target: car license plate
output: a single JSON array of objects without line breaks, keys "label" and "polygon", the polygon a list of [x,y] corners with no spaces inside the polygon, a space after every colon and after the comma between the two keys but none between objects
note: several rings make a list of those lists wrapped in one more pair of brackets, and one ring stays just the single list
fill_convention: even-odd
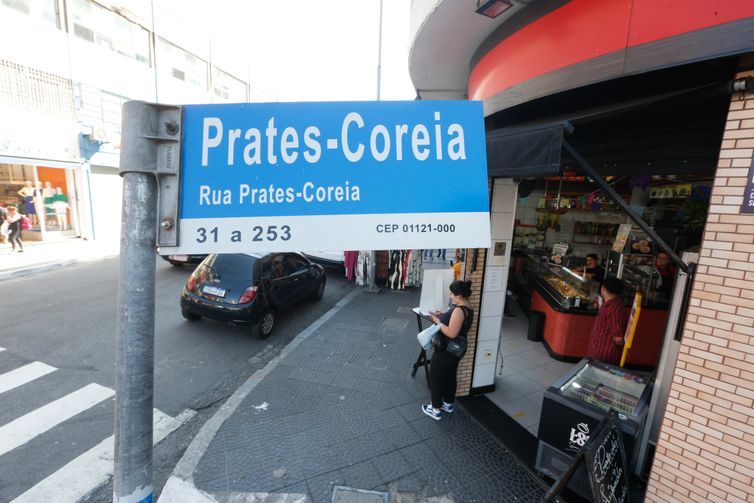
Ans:
[{"label": "car license plate", "polygon": [[186,255],[172,255],[169,257],[173,260],[181,262],[187,262],[188,260],[188,256]]},{"label": "car license plate", "polygon": [[219,297],[223,297],[226,295],[227,291],[226,289],[207,285],[206,285],[202,287],[202,292],[208,294]]}]

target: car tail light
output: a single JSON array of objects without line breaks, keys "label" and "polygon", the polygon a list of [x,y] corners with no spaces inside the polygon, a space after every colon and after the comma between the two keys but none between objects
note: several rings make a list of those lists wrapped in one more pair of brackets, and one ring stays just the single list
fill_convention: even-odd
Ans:
[{"label": "car tail light", "polygon": [[257,287],[253,286],[246,289],[239,300],[238,304],[246,304],[251,302],[255,297],[257,293]]},{"label": "car tail light", "polygon": [[196,279],[194,275],[190,275],[187,281],[186,288],[189,292],[193,292],[195,290],[196,286]]}]

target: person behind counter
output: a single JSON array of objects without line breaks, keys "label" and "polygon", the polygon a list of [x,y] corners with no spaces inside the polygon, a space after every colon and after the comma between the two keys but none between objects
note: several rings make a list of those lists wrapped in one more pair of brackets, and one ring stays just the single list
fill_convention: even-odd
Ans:
[{"label": "person behind counter", "polygon": [[588,280],[596,281],[600,284],[604,279],[604,269],[599,264],[599,259],[598,255],[594,253],[591,253],[586,256],[586,261],[585,265],[577,270]]},{"label": "person behind counter", "polygon": [[664,252],[658,252],[655,263],[655,268],[658,274],[658,277],[655,284],[655,290],[661,292],[667,299],[671,295],[677,271],[675,265],[671,263],[670,256]]},{"label": "person behind counter", "polygon": [[624,337],[626,326],[628,322],[628,311],[621,297],[623,289],[623,284],[621,280],[612,276],[603,279],[600,292],[603,300],[592,328],[588,345],[587,357],[615,365],[619,364],[624,343]]}]

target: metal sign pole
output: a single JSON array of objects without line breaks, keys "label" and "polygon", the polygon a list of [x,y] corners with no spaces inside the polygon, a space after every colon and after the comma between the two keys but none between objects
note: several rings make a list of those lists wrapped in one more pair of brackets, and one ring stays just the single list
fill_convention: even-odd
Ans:
[{"label": "metal sign pole", "polygon": [[[378,38],[378,53],[377,76],[377,90],[376,99],[379,103],[381,99],[381,59],[382,37],[383,13],[383,0],[380,0],[379,13]],[[369,252],[369,261],[367,275],[367,287],[366,291],[369,293],[377,293],[381,290],[376,286],[376,262],[377,258],[376,251],[373,250]]]},{"label": "metal sign pole", "polygon": [[162,112],[160,106],[131,101],[125,104],[123,110],[122,143],[120,174],[123,178],[123,197],[116,347],[116,384],[113,500],[118,503],[144,503],[153,501],[152,447],[153,432],[154,317],[155,307],[155,248],[157,237],[158,191],[158,175],[178,168],[167,153],[168,165],[166,170],[164,152],[177,150],[177,139],[169,138],[177,134],[180,121],[164,120],[167,114],[175,115],[175,111]]}]

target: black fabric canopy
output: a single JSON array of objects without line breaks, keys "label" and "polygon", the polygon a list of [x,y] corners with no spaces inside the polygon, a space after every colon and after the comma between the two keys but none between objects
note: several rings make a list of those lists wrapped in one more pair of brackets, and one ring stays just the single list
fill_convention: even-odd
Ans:
[{"label": "black fabric canopy", "polygon": [[[715,169],[730,99],[727,80],[713,82],[656,93],[620,101],[613,99],[609,102],[575,110],[562,110],[558,113],[516,125],[505,126],[506,120],[498,118],[487,122],[503,127],[487,131],[488,176],[501,178],[558,176],[562,171],[577,168],[575,161],[568,153],[561,153],[564,131],[568,136],[568,141],[589,160],[601,175],[629,176],[635,174],[713,174]],[[569,100],[560,97],[557,102],[550,101],[548,109]],[[523,112],[517,116],[507,117],[514,120],[528,115]]]},{"label": "black fabric canopy", "polygon": [[487,132],[486,137],[488,176],[509,178],[516,177],[537,177],[559,175],[561,166],[561,150],[564,131],[571,126],[566,122],[552,122],[544,124],[532,126],[504,128]]}]

